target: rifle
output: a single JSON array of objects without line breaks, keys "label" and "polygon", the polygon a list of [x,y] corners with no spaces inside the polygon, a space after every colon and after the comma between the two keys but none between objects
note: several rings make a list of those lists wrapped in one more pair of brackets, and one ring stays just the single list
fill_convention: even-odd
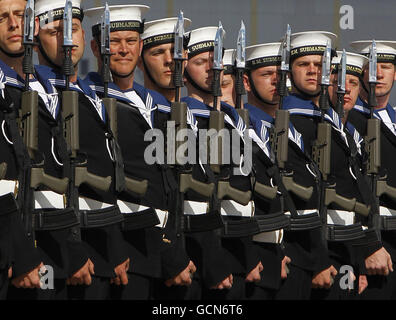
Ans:
[{"label": "rifle", "polygon": [[34,208],[34,201],[33,192],[39,185],[43,185],[51,190],[61,194],[66,193],[68,182],[68,178],[59,179],[46,174],[44,171],[44,160],[38,163],[34,163],[35,155],[38,150],[38,92],[29,90],[29,81],[30,75],[34,73],[33,58],[34,17],[34,4],[33,0],[29,0],[26,6],[24,14],[24,29],[23,42],[25,50],[23,61],[23,71],[25,75],[25,84],[24,91],[21,98],[21,108],[19,111],[19,117],[18,122],[21,141],[25,149],[24,154],[23,172],[20,177],[20,192],[18,192],[18,201],[21,206],[24,222],[28,237],[35,243],[33,216],[32,215]]},{"label": "rifle", "polygon": [[[108,98],[108,84],[111,80],[110,65],[110,57],[112,54],[110,51],[110,10],[107,2],[106,1],[104,12],[101,23],[101,53],[103,65],[102,66],[102,78],[104,85],[104,97],[102,100],[106,110],[110,124],[110,129],[114,139],[113,143],[117,144],[118,129],[117,128],[117,102],[115,98]],[[116,187],[117,191],[121,191],[123,189],[130,194],[142,196],[146,193],[148,185],[148,181],[146,180],[139,181],[125,176],[120,172],[122,175],[117,174],[118,179],[116,179]],[[119,148],[117,145],[113,147]],[[119,168],[121,172],[123,168]],[[125,181],[118,181],[123,180]]]},{"label": "rifle", "polygon": [[[222,95],[221,90],[220,76],[223,69],[222,63],[223,57],[223,46],[224,30],[220,21],[219,26],[215,37],[214,46],[213,75],[213,81],[212,85],[213,95],[213,110],[210,111],[209,126],[210,131],[215,132],[215,138],[217,141],[217,158],[218,164],[209,164],[215,174],[220,174],[221,168],[223,161],[222,154],[223,146],[221,134],[224,130],[224,114],[220,109],[221,106],[219,97]],[[247,205],[251,198],[251,191],[244,192],[232,187],[228,181],[223,180],[219,180],[216,185],[216,190],[211,202],[212,208],[219,209],[220,207],[220,200],[227,196],[228,196],[235,201],[243,205]]]},{"label": "rifle", "polygon": [[377,81],[377,53],[375,40],[374,39],[370,48],[369,63],[369,90],[368,105],[370,109],[370,117],[367,121],[367,134],[364,138],[365,148],[368,155],[368,160],[366,164],[366,172],[370,179],[371,186],[374,196],[375,201],[374,204],[374,215],[370,215],[372,221],[371,222],[380,239],[380,226],[379,203],[379,196],[386,191],[387,184],[385,180],[379,181],[379,169],[381,164],[380,143],[380,120],[374,117],[374,109],[377,105],[375,90]]},{"label": "rifle", "polygon": [[65,77],[65,89],[62,93],[62,116],[64,136],[65,137],[68,153],[70,157],[70,165],[71,171],[67,194],[67,205],[74,207],[77,217],[79,218],[78,188],[83,182],[102,191],[107,191],[111,183],[111,177],[101,177],[88,172],[86,165],[86,161],[79,159],[79,118],[78,101],[78,92],[70,90],[70,76],[74,75],[74,69],[71,55],[71,51],[74,46],[72,38],[72,4],[71,0],[67,0],[66,3],[63,17],[64,21],[64,40],[63,44],[64,54],[63,66],[62,70]]},{"label": "rifle", "polygon": [[176,130],[175,135],[175,152],[172,156],[176,161],[177,170],[179,185],[179,189],[177,193],[175,228],[177,237],[183,239],[183,229],[182,231],[184,212],[184,193],[189,190],[193,190],[204,197],[208,198],[213,194],[214,188],[214,183],[206,183],[195,180],[192,176],[192,169],[188,169],[180,163],[176,153],[180,145],[186,142],[184,141],[177,141],[176,138],[179,132],[187,129],[187,104],[180,101],[181,91],[181,87],[183,87],[182,71],[184,58],[183,55],[184,21],[183,12],[180,11],[174,33],[174,67],[173,80],[175,88],[175,102],[171,102],[171,121],[174,121]]},{"label": "rifle", "polygon": [[314,160],[318,165],[322,175],[322,179],[320,191],[320,203],[319,207],[322,223],[324,243],[327,244],[327,207],[332,203],[336,203],[347,211],[351,211],[354,209],[356,202],[356,198],[349,199],[336,194],[335,183],[331,185],[328,178],[331,172],[331,124],[325,121],[325,113],[329,107],[328,87],[330,84],[331,49],[331,44],[327,42],[326,48],[323,54],[322,67],[321,91],[319,101],[319,106],[321,113],[321,120],[318,124],[317,133],[317,138],[314,142],[312,149],[312,156]]},{"label": "rifle", "polygon": [[290,25],[287,25],[287,29],[281,46],[281,65],[279,73],[280,74],[277,91],[280,97],[279,103],[279,107],[276,111],[275,122],[271,135],[272,149],[274,152],[277,164],[282,178],[282,182],[287,191],[291,191],[299,197],[305,200],[309,200],[311,198],[313,191],[313,187],[305,187],[294,182],[292,177],[293,173],[287,172],[285,166],[288,159],[289,127],[290,118],[289,111],[282,109],[283,105],[283,99],[287,94],[286,81],[289,70],[290,52],[290,43],[291,29]]}]

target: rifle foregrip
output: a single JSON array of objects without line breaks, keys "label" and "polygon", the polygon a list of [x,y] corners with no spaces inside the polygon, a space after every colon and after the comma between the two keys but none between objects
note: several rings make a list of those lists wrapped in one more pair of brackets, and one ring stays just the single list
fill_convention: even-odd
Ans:
[{"label": "rifle foregrip", "polygon": [[188,190],[192,190],[199,194],[208,198],[213,194],[214,190],[214,183],[210,183],[208,184],[194,179],[191,174],[180,174],[180,192],[184,193],[188,191]]},{"label": "rifle foregrip", "polygon": [[112,181],[111,176],[103,177],[99,176],[89,173],[86,167],[76,167],[75,170],[75,186],[79,186],[83,183],[85,183],[93,187],[105,192],[109,190]]},{"label": "rifle foregrip", "polygon": [[7,169],[7,164],[8,163],[4,162],[0,164],[0,180],[4,179],[6,175]]},{"label": "rifle foregrip", "polygon": [[288,110],[279,110],[279,108],[276,112],[274,137],[273,142],[273,149],[276,155],[277,160],[279,168],[284,168],[285,164],[288,158],[288,140],[289,120],[290,116]]},{"label": "rifle foregrip", "polygon": [[40,185],[43,185],[47,187],[51,190],[57,193],[62,194],[66,193],[69,181],[67,177],[60,179],[52,176],[45,173],[43,168],[32,168],[31,171],[31,180],[30,187],[32,188],[36,188]]},{"label": "rifle foregrip", "polygon": [[377,174],[381,164],[380,143],[380,120],[375,118],[371,118],[367,120],[367,135],[365,139],[366,150],[369,156],[367,167],[367,173],[372,174]]},{"label": "rifle foregrip", "polygon": [[256,182],[255,185],[254,191],[263,197],[268,199],[271,200],[275,199],[278,189],[277,187],[270,187],[265,185],[258,182]]},{"label": "rifle foregrip", "polygon": [[357,213],[364,216],[368,216],[370,211],[370,206],[366,206],[366,205],[357,201],[356,202],[354,209],[355,213]]},{"label": "rifle foregrip", "polygon": [[327,188],[325,192],[325,205],[327,206],[332,203],[334,203],[338,205],[344,209],[348,211],[350,211],[354,210],[356,202],[356,198],[348,198],[341,196],[337,194],[335,189],[333,188]]},{"label": "rifle foregrip", "polygon": [[378,197],[382,195],[383,194],[385,194],[394,200],[396,200],[396,188],[389,186],[386,181],[377,181],[377,195]]},{"label": "rifle foregrip", "polygon": [[141,196],[142,196],[146,193],[148,185],[148,181],[147,180],[143,180],[141,181],[126,177],[125,178],[125,187],[127,192],[132,192]]},{"label": "rifle foregrip", "polygon": [[310,199],[312,195],[313,191],[313,187],[305,187],[298,184],[294,182],[292,177],[288,177],[282,176],[282,181],[286,189],[287,190],[292,192],[302,199],[306,201]]},{"label": "rifle foregrip", "polygon": [[218,184],[218,192],[217,196],[219,200],[223,199],[226,196],[237,202],[242,205],[247,205],[251,199],[252,194],[250,190],[248,191],[242,191],[235,188],[231,187],[230,183],[226,181],[219,181]]}]

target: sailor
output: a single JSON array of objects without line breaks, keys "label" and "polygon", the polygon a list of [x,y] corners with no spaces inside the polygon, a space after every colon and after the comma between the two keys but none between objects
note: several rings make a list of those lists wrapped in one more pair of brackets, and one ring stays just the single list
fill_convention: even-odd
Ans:
[{"label": "sailor", "polygon": [[[279,106],[279,97],[277,89],[279,79],[278,75],[281,58],[280,43],[267,43],[250,46],[246,48],[246,71],[244,77],[244,82],[247,93],[248,103],[243,107],[249,111],[251,130],[251,135],[257,147],[253,149],[254,160],[253,164],[256,177],[256,184],[260,183],[277,191],[273,186],[281,181],[274,182],[279,174],[271,148],[270,135],[274,122],[275,112]],[[255,216],[257,220],[261,216],[264,231],[254,236],[253,240],[260,255],[264,270],[261,274],[261,281],[248,286],[248,299],[275,299],[277,292],[280,288],[283,279],[287,279],[286,264],[290,263],[290,258],[284,255],[282,242],[284,230],[278,226],[288,227],[288,219],[284,220],[285,216],[281,198],[281,192],[276,192],[273,198],[255,191]],[[266,217],[278,223],[273,225],[265,224]]]},{"label": "sailor", "polygon": [[[39,273],[41,259],[32,241],[26,235],[15,200],[14,192],[21,168],[21,163],[18,163],[13,143],[10,137],[8,127],[10,116],[17,113],[17,107],[20,103],[20,97],[14,102],[8,92],[11,78],[7,78],[1,67],[2,78],[0,105],[2,111],[0,115],[0,121],[2,129],[0,137],[0,164],[2,172],[0,178],[0,217],[1,221],[0,242],[0,299],[6,299],[9,279],[12,275],[12,284],[18,288],[39,288],[40,284]],[[0,26],[1,33],[5,36],[0,39],[0,64],[10,70],[14,70],[14,76],[19,75],[19,79],[23,78],[22,64],[23,54],[22,37],[23,31],[22,18],[27,1],[11,1],[7,0],[0,3],[0,11],[4,21]]]},{"label": "sailor", "polygon": [[[118,203],[125,217],[124,235],[132,265],[128,273],[130,280],[128,286],[118,290],[113,290],[113,298],[124,299],[149,299],[156,293],[153,286],[154,282],[165,282],[167,286],[178,285],[187,285],[191,283],[190,273],[194,272],[195,267],[183,250],[180,251],[179,245],[173,233],[169,215],[172,214],[172,196],[166,181],[166,168],[158,164],[150,165],[144,158],[145,151],[151,142],[145,140],[145,135],[149,130],[164,126],[163,121],[168,118],[169,110],[160,110],[159,103],[168,100],[158,93],[147,89],[134,82],[134,72],[144,41],[141,37],[143,30],[142,15],[149,7],[136,5],[109,6],[110,18],[110,49],[112,53],[109,66],[113,82],[109,83],[108,96],[117,99],[117,125],[118,139],[124,160],[126,177],[148,182],[147,190],[140,195],[123,193],[119,195]],[[103,7],[86,10],[87,15],[92,19],[93,38],[91,48],[98,62],[99,70],[104,68],[101,52],[101,34],[98,26],[104,11]],[[100,74],[91,72],[86,78],[95,88],[100,96],[104,96],[103,83]],[[176,19],[169,19],[163,32],[174,29]],[[163,75],[155,68],[151,68],[154,77]],[[168,46],[173,39],[159,42],[163,46]],[[152,23],[146,23],[144,28],[149,31]],[[167,54],[159,54],[155,54],[156,60]],[[152,38],[153,46],[158,45]],[[170,83],[165,83],[162,87],[166,87]],[[123,57],[128,63],[122,62]]]},{"label": "sailor", "polygon": [[235,49],[226,49],[224,52],[223,62],[223,66],[224,70],[223,75],[221,86],[222,92],[222,101],[226,103],[231,106],[235,107],[235,74],[234,76],[235,68],[234,64],[236,51]]},{"label": "sailor", "polygon": [[[205,213],[207,217],[218,215],[220,211],[222,215],[222,219],[225,225],[221,238],[213,231],[202,232],[189,235],[194,241],[200,244],[199,250],[202,250],[203,259],[198,262],[192,258],[196,264],[203,290],[203,299],[240,299],[245,297],[245,281],[250,273],[259,273],[261,265],[258,256],[250,260],[249,253],[252,245],[251,237],[257,230],[248,228],[254,211],[252,207],[250,177],[251,172],[246,172],[237,176],[231,173],[230,179],[232,188],[237,192],[241,191],[244,197],[248,196],[246,203],[241,198],[227,196],[223,200],[217,199],[220,203],[220,210],[213,206],[209,206],[210,213]],[[183,98],[197,119],[199,129],[209,129],[210,112],[216,109],[213,105],[212,83],[215,77],[212,68],[213,64],[214,42],[216,33],[220,27],[205,27],[191,31],[188,47],[188,61],[185,72],[188,97]],[[224,126],[230,133],[233,129],[242,137],[246,127],[245,123],[233,107],[221,101],[221,109],[225,114],[225,121]],[[240,226],[236,225],[235,231],[239,228],[239,236],[232,235],[229,226],[231,220],[235,219],[235,215],[239,216],[238,220],[232,221],[236,224],[246,220],[246,229],[242,230]],[[234,166],[240,164],[230,164],[222,167],[216,179],[221,180],[222,175],[227,175]],[[197,206],[192,205],[193,210],[187,214],[195,216],[200,216],[205,212]],[[191,195],[189,199],[192,203],[204,201]],[[234,148],[237,141],[233,141]],[[226,290],[212,290],[224,288]]]},{"label": "sailor", "polygon": [[[395,194],[393,189],[396,185],[395,179],[396,173],[392,159],[389,155],[394,151],[395,145],[395,111],[389,103],[392,88],[396,77],[395,67],[396,61],[396,42],[392,41],[375,41],[377,54],[377,63],[375,93],[376,103],[373,107],[373,117],[380,120],[380,160],[379,177],[387,186],[387,191],[379,196],[379,221],[378,225],[382,242],[386,250],[382,249],[377,251],[365,260],[365,267],[367,268],[368,288],[362,295],[362,299],[391,299],[395,298],[395,276],[393,272],[392,262],[396,256],[394,234],[395,232],[390,222],[393,218],[393,212],[396,207]],[[369,64],[364,69],[359,96],[355,106],[349,113],[348,121],[353,124],[362,137],[365,137],[367,133],[367,121],[370,117],[369,94],[370,83]],[[350,44],[355,51],[368,57],[373,41],[355,41]],[[389,261],[389,254],[390,254],[392,261]]]},{"label": "sailor", "polygon": [[[38,51],[39,60],[41,64],[52,68],[43,67],[43,72],[59,92],[76,91],[78,100],[78,121],[72,134],[79,132],[79,149],[68,146],[71,156],[75,153],[74,165],[71,169],[72,174],[76,173],[76,179],[83,181],[72,191],[77,194],[74,205],[79,209],[81,228],[81,238],[88,257],[92,262],[93,266],[88,261],[92,282],[89,286],[69,287],[70,298],[85,299],[104,299],[108,297],[110,281],[114,282],[119,285],[129,283],[126,272],[129,267],[129,260],[127,256],[121,230],[122,215],[119,211],[116,201],[116,193],[122,186],[122,164],[113,139],[104,106],[98,96],[90,89],[89,85],[77,76],[78,64],[84,53],[84,31],[82,27],[83,13],[79,0],[71,2],[42,0],[36,2],[36,16]],[[71,57],[72,62],[67,71],[67,78],[62,74],[62,64],[65,58],[66,47],[62,48],[63,30],[72,23],[72,39],[67,38],[67,31],[65,33],[68,43],[72,42]],[[72,21],[68,15],[63,21],[64,10],[72,6]],[[70,284],[79,284],[84,282],[76,282],[71,279]],[[64,105],[63,110],[68,107]]]}]

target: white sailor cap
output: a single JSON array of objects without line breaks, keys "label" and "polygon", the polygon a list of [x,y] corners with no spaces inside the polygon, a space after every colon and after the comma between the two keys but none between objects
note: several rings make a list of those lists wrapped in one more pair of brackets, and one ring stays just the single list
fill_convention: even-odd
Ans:
[{"label": "white sailor cap", "polygon": [[[337,35],[333,33],[324,31],[308,31],[306,32],[302,32],[291,34],[290,45],[291,45],[290,58],[292,60],[302,56],[309,55],[322,55],[326,48],[327,43],[329,42],[333,50],[337,36]],[[335,51],[332,50],[332,54],[335,55]]]},{"label": "white sailor cap", "polygon": [[[141,37],[143,40],[143,49],[146,49],[161,44],[174,42],[174,37],[175,27],[179,18],[173,16],[172,18],[168,18],[151,21],[144,24],[144,31]],[[191,20],[187,18],[184,18],[184,29],[188,28],[191,24]],[[186,49],[188,42],[188,38],[184,37],[183,43]]]},{"label": "white sailor cap", "polygon": [[[64,8],[66,4],[66,0],[35,0],[35,16],[39,18],[40,25],[49,23],[50,22],[63,19]],[[73,18],[77,18],[82,22],[84,15],[83,11],[81,7],[81,0],[72,0],[72,10]]]},{"label": "white sailor cap", "polygon": [[[368,62],[368,58],[365,56],[359,54],[348,52],[346,52],[346,73],[349,74],[354,75],[358,77],[362,76],[364,67]],[[340,63],[342,55],[342,51],[337,51],[337,56],[332,59],[332,72],[335,73],[338,71],[338,64]]]},{"label": "white sailor cap", "polygon": [[189,34],[190,39],[188,45],[188,57],[189,59],[194,56],[203,52],[210,51],[214,50],[214,42],[216,34],[218,27],[205,27],[193,30]]},{"label": "white sailor cap", "polygon": [[[379,41],[375,40],[377,52],[377,62],[388,62],[396,64],[396,41],[387,41],[381,40]],[[363,41],[359,41],[351,42],[350,46],[357,52],[368,57],[369,55],[370,48],[372,44],[372,40],[367,40]]]},{"label": "white sailor cap", "polygon": [[280,41],[275,43],[268,43],[255,45],[246,47],[246,68],[250,70],[256,69],[261,67],[268,66],[281,65],[281,45]]},{"label": "white sailor cap", "polygon": [[234,72],[234,66],[236,50],[234,49],[228,49],[224,51],[223,62],[224,74],[233,74]]},{"label": "white sailor cap", "polygon": [[[129,30],[136,31],[142,34],[144,26],[144,21],[142,18],[143,14],[151,8],[145,5],[115,5],[113,6],[109,6],[110,14],[110,31],[122,31]],[[92,34],[95,38],[95,36],[100,35],[102,18],[104,11],[105,7],[97,7],[85,10],[84,12],[89,18],[91,22],[92,28]]]}]

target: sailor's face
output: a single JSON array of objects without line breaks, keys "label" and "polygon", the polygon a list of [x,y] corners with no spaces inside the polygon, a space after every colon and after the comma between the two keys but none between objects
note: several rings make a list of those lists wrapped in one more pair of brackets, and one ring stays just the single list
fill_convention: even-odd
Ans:
[{"label": "sailor's face", "polygon": [[[166,43],[149,48],[144,50],[143,55],[144,61],[149,71],[151,76],[154,80],[156,85],[162,88],[174,88],[173,82],[174,62],[173,58],[174,52],[174,43]],[[145,74],[145,81],[147,78],[147,74]],[[143,70],[144,74],[147,71]]]},{"label": "sailor's face", "polygon": [[[264,66],[266,67],[257,68],[251,72],[251,77],[254,83],[254,85],[260,97],[269,102],[275,103],[279,102],[279,96],[277,92],[278,75],[278,71],[279,67],[275,66]],[[252,92],[252,89],[249,85],[248,92]]]},{"label": "sailor's face", "polygon": [[24,12],[26,1],[24,0],[0,0],[0,44],[1,48],[7,52],[12,53],[19,53],[23,51],[22,37],[23,33],[23,22]]},{"label": "sailor's face", "polygon": [[[63,20],[59,20],[48,23],[41,25],[38,34],[43,48],[45,52],[49,58],[54,64],[58,66],[62,66],[64,58],[63,41]],[[80,20],[76,18],[73,18],[72,29],[72,35],[73,45],[76,45],[72,49],[72,57],[73,65],[76,66],[81,59],[84,53],[85,41],[85,35]]]},{"label": "sailor's face", "polygon": [[298,89],[308,94],[313,95],[317,94],[320,90],[322,60],[322,56],[318,55],[307,55],[295,59],[292,64],[292,74],[294,82]]},{"label": "sailor's face", "polygon": [[235,107],[235,80],[233,75],[231,74],[225,74],[227,75],[223,75],[223,78],[221,83],[221,87],[222,95],[221,100],[230,105]]},{"label": "sailor's face", "polygon": [[[346,114],[354,107],[359,94],[360,84],[358,77],[350,74],[346,74],[345,92],[344,99],[344,111]],[[330,85],[328,89],[329,91],[329,95],[333,105],[336,106],[337,100],[338,78],[337,74],[332,74],[330,80]]]},{"label": "sailor's face", "polygon": [[126,30],[122,31],[115,31],[110,33],[110,50],[112,54],[110,61],[110,67],[113,72],[119,75],[127,75],[131,74],[134,70],[141,52],[141,42],[139,33],[137,31]]},{"label": "sailor's face", "polygon": [[[392,91],[393,84],[396,79],[395,66],[393,63],[377,63],[377,75],[376,96],[380,97],[387,96]],[[364,70],[364,82],[367,89],[369,88],[369,68],[368,63]]]},{"label": "sailor's face", "polygon": [[202,88],[206,90],[211,91],[213,78],[213,73],[212,69],[213,65],[213,51],[208,51],[196,55],[189,59],[187,64],[186,69],[193,80]]}]

